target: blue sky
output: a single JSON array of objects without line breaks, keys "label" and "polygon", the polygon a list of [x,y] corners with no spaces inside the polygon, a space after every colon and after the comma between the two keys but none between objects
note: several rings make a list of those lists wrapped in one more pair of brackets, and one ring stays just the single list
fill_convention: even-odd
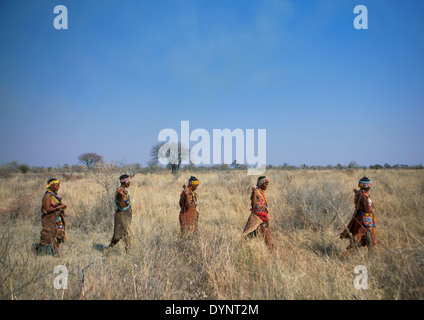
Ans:
[{"label": "blue sky", "polygon": [[[162,129],[171,128],[180,131],[180,121],[190,120],[190,129],[203,128],[212,133],[212,129],[267,129],[267,163],[275,165],[286,163],[315,165],[346,164],[353,160],[361,165],[382,164],[424,164],[423,138],[424,134],[424,2],[391,0],[356,1],[324,0],[164,0],[138,1],[0,0],[0,164],[14,160],[31,165],[51,166],[77,163],[78,154],[93,152],[104,155],[105,160],[147,164],[151,147],[158,142],[158,134]],[[366,5],[368,10],[368,30],[355,30],[353,8],[359,4]],[[56,30],[53,26],[55,5],[65,5],[68,10],[68,30]]]}]

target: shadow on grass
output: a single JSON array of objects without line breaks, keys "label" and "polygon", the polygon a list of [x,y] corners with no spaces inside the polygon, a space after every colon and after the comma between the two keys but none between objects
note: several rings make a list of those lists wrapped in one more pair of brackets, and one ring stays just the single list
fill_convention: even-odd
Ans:
[{"label": "shadow on grass", "polygon": [[309,249],[313,251],[316,255],[320,256],[335,257],[340,255],[340,251],[338,247],[332,242],[316,242],[309,246],[308,247]]},{"label": "shadow on grass", "polygon": [[[52,244],[48,244],[43,246],[42,246],[34,253],[38,256],[45,256],[49,255],[52,256],[54,255],[54,251],[53,246]],[[32,246],[34,252],[37,245],[37,243],[33,243]]]},{"label": "shadow on grass", "polygon": [[103,244],[94,244],[93,247],[93,249],[98,250],[96,251],[103,252],[107,247],[108,246],[104,246]]}]

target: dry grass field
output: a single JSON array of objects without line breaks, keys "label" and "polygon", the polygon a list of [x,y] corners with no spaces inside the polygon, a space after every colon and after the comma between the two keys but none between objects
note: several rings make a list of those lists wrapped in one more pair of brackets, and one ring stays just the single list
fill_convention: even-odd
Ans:
[{"label": "dry grass field", "polygon": [[[269,204],[273,238],[277,249],[275,255],[270,254],[262,238],[239,239],[249,214],[250,188],[255,185],[256,177],[247,175],[245,171],[219,171],[183,173],[176,177],[169,173],[135,174],[129,191],[133,200],[132,249],[127,255],[122,240],[106,257],[101,251],[102,246],[108,245],[113,232],[114,193],[121,172],[103,172],[79,177],[56,175],[62,181],[59,193],[67,207],[67,241],[61,247],[61,257],[55,258],[47,254],[36,256],[31,253],[31,246],[38,241],[41,228],[40,208],[46,182],[50,176],[26,174],[0,180],[0,299],[273,299],[424,299],[424,170],[329,170],[317,171],[300,169],[291,171],[269,170],[265,174],[271,181],[266,193]],[[376,231],[378,246],[370,259],[364,247],[346,260],[340,258],[348,242],[337,237],[353,213],[353,189],[364,174],[374,182],[370,194],[375,204],[378,219]],[[192,174],[199,178],[198,199],[200,216],[198,237],[184,239],[180,236],[178,218],[179,210],[178,201],[182,186]],[[54,267],[63,264],[68,268],[68,290],[54,289]],[[363,264],[368,269],[368,289],[354,289],[354,267]]]}]

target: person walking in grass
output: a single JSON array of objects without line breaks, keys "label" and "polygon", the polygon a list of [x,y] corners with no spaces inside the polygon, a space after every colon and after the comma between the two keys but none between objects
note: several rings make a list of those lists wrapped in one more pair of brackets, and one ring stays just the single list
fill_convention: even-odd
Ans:
[{"label": "person walking in grass", "polygon": [[183,184],[183,190],[180,195],[179,203],[181,210],[180,209],[179,219],[181,231],[181,234],[192,234],[198,231],[198,221],[199,213],[197,210],[197,195],[196,191],[199,185],[199,181],[195,176],[191,176],[188,181],[187,186]]},{"label": "person walking in grass", "polygon": [[350,239],[350,243],[346,249],[344,256],[346,257],[359,246],[368,246],[370,250],[375,244],[376,246],[375,231],[376,220],[374,204],[370,197],[369,192],[372,185],[371,180],[364,176],[358,183],[360,190],[354,189],[353,190],[355,194],[354,200],[355,208],[354,214],[346,228],[340,235],[340,239]]},{"label": "person walking in grass", "polygon": [[120,186],[116,190],[115,195],[115,199],[116,209],[114,215],[114,231],[112,239],[108,247],[106,247],[104,252],[107,254],[111,248],[115,246],[122,238],[124,238],[125,244],[125,249],[128,254],[131,245],[130,230],[130,226],[132,218],[131,197],[127,190],[130,186],[131,182],[130,177],[125,174],[120,176]]},{"label": "person walking in grass", "polygon": [[40,241],[34,248],[34,252],[37,254],[40,248],[46,245],[53,244],[53,256],[59,256],[59,244],[65,241],[65,210],[67,206],[63,204],[62,199],[57,195],[60,188],[60,182],[54,178],[47,181],[47,188],[42,200],[41,210],[42,214],[41,218],[42,222],[42,228],[40,236]]},{"label": "person walking in grass", "polygon": [[269,181],[264,175],[258,178],[256,187],[252,188],[251,199],[251,212],[243,232],[242,236],[245,237],[245,236],[252,237],[260,236],[264,237],[265,242],[272,253],[274,251],[274,247],[269,224],[269,220],[268,203],[264,193],[268,187]]}]

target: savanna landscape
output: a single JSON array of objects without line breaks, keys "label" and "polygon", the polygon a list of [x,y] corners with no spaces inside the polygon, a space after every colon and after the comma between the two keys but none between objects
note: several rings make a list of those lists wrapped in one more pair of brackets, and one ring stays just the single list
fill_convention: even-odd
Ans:
[{"label": "savanna landscape", "polygon": [[[345,300],[386,299],[424,299],[424,171],[408,169],[280,170],[269,169],[264,173],[270,180],[266,194],[269,204],[271,230],[276,249],[275,255],[270,253],[262,238],[244,239],[240,237],[249,215],[251,187],[255,186],[257,176],[248,176],[245,170],[227,170],[204,172],[184,171],[174,175],[169,172],[137,173],[131,177],[132,181],[129,189],[132,199],[133,215],[131,227],[132,247],[126,255],[123,240],[114,247],[107,256],[101,251],[110,241],[113,232],[114,194],[122,171],[105,169],[91,172],[66,174],[38,173],[18,173],[0,179],[0,299],[17,300],[62,299],[66,300],[87,299],[195,300],[250,299],[262,300],[337,299]],[[349,241],[339,239],[338,235],[349,221],[354,211],[353,188],[357,187],[358,180],[365,175],[374,182],[370,194],[375,204],[377,218],[376,235],[378,245],[370,258],[365,247],[360,249],[344,260],[342,254]],[[32,253],[32,246],[39,241],[41,226],[41,201],[48,178],[57,177],[61,183],[59,193],[67,207],[67,234],[65,243],[61,244],[61,257],[53,257],[48,250],[37,256]],[[183,185],[192,174],[201,181],[198,189],[199,235],[195,237],[181,237],[178,219],[179,210],[178,201]],[[54,289],[55,268],[59,265],[65,265],[68,271],[68,289]],[[354,288],[355,268],[360,264],[368,269],[368,288],[359,290]]]}]

